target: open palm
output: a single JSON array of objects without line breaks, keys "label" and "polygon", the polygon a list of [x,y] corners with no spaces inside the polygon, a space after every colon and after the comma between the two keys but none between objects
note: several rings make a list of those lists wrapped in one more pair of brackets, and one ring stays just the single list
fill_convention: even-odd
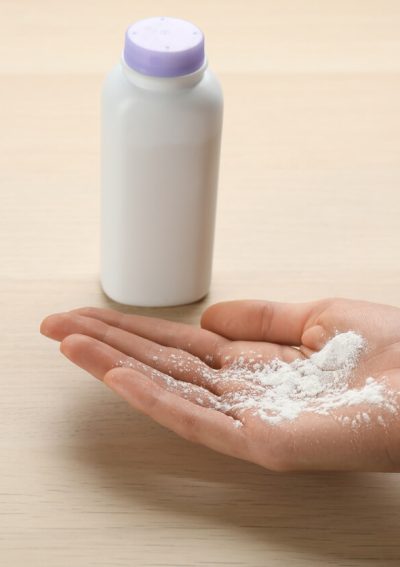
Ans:
[{"label": "open palm", "polygon": [[[368,346],[353,380],[361,387],[370,376],[389,384],[391,390],[400,394],[400,308],[337,298],[308,303],[290,304],[248,300],[219,303],[208,308],[202,316],[201,328],[156,318],[125,314],[107,309],[83,308],[47,317],[40,326],[42,333],[61,342],[61,351],[72,361],[104,382],[136,408],[183,437],[229,455],[251,461],[273,470],[400,470],[400,418],[392,413],[354,430],[337,421],[334,414],[303,413],[296,420],[270,425],[252,412],[219,411],[222,402],[244,385],[234,380],[218,379],[239,357],[249,361],[255,357],[264,361],[278,358],[287,362],[306,357],[322,348],[335,333],[354,330],[366,338]],[[346,412],[350,418],[366,408],[352,405]]]}]

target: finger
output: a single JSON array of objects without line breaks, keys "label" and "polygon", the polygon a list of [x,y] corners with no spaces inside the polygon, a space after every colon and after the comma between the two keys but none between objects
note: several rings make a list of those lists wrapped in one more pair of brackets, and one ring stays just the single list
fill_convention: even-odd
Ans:
[{"label": "finger", "polygon": [[213,367],[219,367],[220,360],[219,351],[230,342],[227,339],[207,330],[195,326],[154,317],[126,314],[114,310],[91,307],[75,309],[73,312],[102,321],[108,324],[125,330],[163,345],[178,348],[191,353]]},{"label": "finger", "polygon": [[137,371],[122,369],[115,369],[106,374],[104,382],[132,406],[182,437],[192,442],[199,443],[222,453],[245,459],[247,454],[244,431],[239,421],[212,409],[201,407],[179,397],[153,383]]},{"label": "finger", "polygon": [[73,334],[66,337],[62,342],[60,348],[63,354],[74,363],[100,380],[104,380],[104,376],[112,369],[119,366],[125,367],[141,373],[162,387],[195,403],[208,407],[215,407],[218,402],[218,398],[208,391],[198,386],[185,382],[181,382],[150,367],[132,358],[127,356],[106,344],[85,335]]},{"label": "finger", "polygon": [[[148,327],[147,338],[149,338],[150,332],[155,336],[161,336],[160,331],[154,328],[154,323],[161,322],[161,326],[169,330],[170,335],[166,336],[166,340],[160,342],[153,338],[152,340],[164,345],[172,345],[177,343],[174,337],[174,330],[181,329],[178,333],[182,332],[193,333],[190,339],[200,338],[200,345],[195,342],[187,350],[204,361],[209,365],[215,368],[220,368],[238,357],[243,355],[250,359],[252,354],[257,355],[264,360],[279,358],[286,361],[291,361],[299,357],[299,351],[283,346],[271,343],[262,343],[252,344],[244,341],[232,342],[217,334],[191,326],[155,318],[126,315],[126,321],[122,326],[118,324],[122,313],[112,310],[93,308],[83,308],[71,311],[71,313],[87,314],[91,317],[93,312],[96,319],[106,322],[111,325],[133,331],[132,328],[138,328],[137,319],[142,321],[139,335],[144,337],[145,326]],[[206,344],[208,340],[209,354],[206,354]],[[199,352],[202,356],[196,355],[195,352]],[[201,336],[202,331],[207,334]],[[185,344],[184,340],[179,344]]]},{"label": "finger", "polygon": [[302,337],[302,351],[309,356],[314,352],[323,348],[328,341],[331,336],[327,329],[320,325],[314,325],[306,329]]},{"label": "finger", "polygon": [[221,391],[216,382],[216,370],[212,369],[198,358],[182,350],[170,347],[166,347],[116,327],[107,324],[99,320],[80,315],[75,312],[49,316],[42,326],[43,333],[58,340],[62,340],[67,336],[73,334],[81,334],[89,336],[109,345],[115,349],[164,373],[173,376],[178,379],[193,383],[209,389],[217,394]]},{"label": "finger", "polygon": [[234,362],[241,361],[253,367],[256,364],[269,362],[275,359],[279,359],[289,363],[298,358],[303,358],[302,350],[294,347],[274,343],[255,341],[231,341],[227,347],[223,348],[221,352],[222,366],[228,365]]},{"label": "finger", "polygon": [[218,303],[208,308],[202,315],[201,324],[203,328],[233,340],[266,341],[288,345],[300,345],[302,336],[305,326],[311,317],[322,309],[326,302],[292,303],[282,303],[253,300],[243,300]]}]

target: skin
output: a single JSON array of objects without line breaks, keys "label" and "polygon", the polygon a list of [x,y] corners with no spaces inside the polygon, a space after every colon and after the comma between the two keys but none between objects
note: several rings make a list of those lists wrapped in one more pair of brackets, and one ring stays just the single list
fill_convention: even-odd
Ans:
[{"label": "skin", "polygon": [[364,471],[400,471],[400,414],[374,407],[351,406],[336,412],[352,419],[361,411],[368,411],[372,420],[355,429],[338,421],[335,416],[304,413],[294,420],[270,425],[250,411],[225,413],[214,408],[215,400],[223,400],[239,388],[236,380],[217,381],[221,373],[240,356],[249,359],[258,354],[264,362],[277,357],[287,362],[306,357],[319,350],[338,332],[355,331],[365,338],[368,346],[352,379],[352,387],[362,387],[371,375],[393,392],[400,408],[400,309],[389,306],[343,299],[328,299],[314,302],[293,304],[251,300],[222,302],[211,306],[203,313],[200,327],[106,309],[86,308],[50,315],[41,323],[41,332],[46,336],[61,342],[60,351],[73,362],[103,382],[135,408],[184,438],[228,455],[253,462],[273,471],[359,470]]}]

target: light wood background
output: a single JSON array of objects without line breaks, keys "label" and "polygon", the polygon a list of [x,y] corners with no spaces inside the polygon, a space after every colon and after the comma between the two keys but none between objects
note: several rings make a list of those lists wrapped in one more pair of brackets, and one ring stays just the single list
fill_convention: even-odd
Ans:
[{"label": "light wood background", "polygon": [[1,355],[2,379],[0,403],[0,563],[2,567],[179,566],[392,566],[400,564],[400,475],[378,474],[277,475],[185,442],[134,411],[58,353],[57,345],[38,335],[39,322],[46,314],[84,305],[110,305],[98,286],[99,178],[99,94],[102,78],[120,55],[125,27],[133,20],[162,13],[191,19],[206,31],[209,61],[221,80],[225,94],[225,115],[214,275],[211,293],[204,302],[186,307],[143,311],[196,324],[203,307],[221,299],[254,297],[296,301],[336,295],[400,304],[400,3],[396,0],[174,0],[151,3],[137,0],[0,0],[0,161]]}]

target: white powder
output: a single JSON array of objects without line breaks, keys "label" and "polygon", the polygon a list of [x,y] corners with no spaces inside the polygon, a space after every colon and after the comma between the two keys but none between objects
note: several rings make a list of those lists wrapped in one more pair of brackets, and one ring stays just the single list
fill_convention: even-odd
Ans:
[{"label": "white powder", "polygon": [[[364,339],[353,331],[335,335],[324,348],[307,359],[298,359],[288,364],[278,358],[267,364],[258,363],[251,366],[240,357],[236,363],[221,372],[219,379],[226,383],[234,381],[239,383],[234,392],[223,395],[218,407],[221,411],[228,412],[234,410],[238,413],[248,410],[270,424],[295,420],[301,413],[310,412],[322,415],[332,415],[344,425],[351,424],[354,429],[362,424],[370,424],[371,418],[370,409],[379,407],[392,413],[398,411],[393,392],[388,391],[384,382],[368,377],[362,386],[352,387],[352,376],[358,362],[359,356],[366,346]],[[345,415],[340,415],[337,410],[348,408],[353,406],[362,406],[362,410],[351,419]],[[384,421],[381,415],[376,420],[382,425]]]}]

